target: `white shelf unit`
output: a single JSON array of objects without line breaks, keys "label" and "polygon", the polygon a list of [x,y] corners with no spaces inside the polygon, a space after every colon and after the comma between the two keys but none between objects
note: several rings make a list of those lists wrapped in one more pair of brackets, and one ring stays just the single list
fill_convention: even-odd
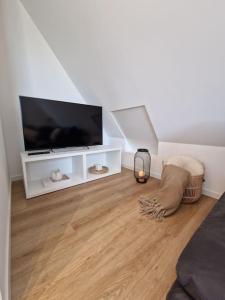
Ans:
[{"label": "white shelf unit", "polygon": [[[101,146],[85,150],[66,151],[54,152],[49,154],[35,155],[30,156],[25,152],[21,153],[21,157],[23,170],[23,174],[26,197],[27,199],[31,198],[62,189],[105,177],[116,174],[121,172],[121,149],[117,148]],[[63,174],[67,175],[70,179],[45,185],[42,181],[50,177],[51,171],[59,168]],[[104,174],[91,174],[88,172],[88,168],[96,164],[100,164],[108,167],[109,171]]]}]

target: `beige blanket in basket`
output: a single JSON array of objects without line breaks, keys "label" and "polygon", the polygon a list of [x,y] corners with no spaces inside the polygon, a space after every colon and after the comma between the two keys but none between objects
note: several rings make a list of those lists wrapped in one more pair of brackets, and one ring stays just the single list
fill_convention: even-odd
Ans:
[{"label": "beige blanket in basket", "polygon": [[165,165],[163,168],[160,186],[158,190],[151,193],[147,195],[143,196],[139,199],[141,211],[141,213],[148,215],[153,218],[158,220],[162,220],[166,216],[170,215],[175,212],[178,208],[181,202],[183,196],[184,190],[188,183],[189,179],[190,173],[182,168],[172,165]]}]

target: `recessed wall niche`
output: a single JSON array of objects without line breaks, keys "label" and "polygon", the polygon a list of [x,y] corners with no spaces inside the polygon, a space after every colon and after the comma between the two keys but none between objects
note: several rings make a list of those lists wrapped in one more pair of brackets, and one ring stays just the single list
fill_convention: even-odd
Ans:
[{"label": "recessed wall niche", "polygon": [[149,149],[152,154],[157,154],[158,150],[158,140],[154,129],[145,106],[139,106],[133,107],[112,111],[113,114],[117,122],[124,134],[130,147],[134,151],[140,147]]}]

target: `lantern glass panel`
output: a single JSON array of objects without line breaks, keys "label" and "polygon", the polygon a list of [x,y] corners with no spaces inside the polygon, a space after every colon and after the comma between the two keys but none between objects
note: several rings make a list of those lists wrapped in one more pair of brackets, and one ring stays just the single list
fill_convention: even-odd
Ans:
[{"label": "lantern glass panel", "polygon": [[138,183],[146,183],[150,177],[151,158],[150,154],[148,150],[149,149],[138,149],[135,155],[134,160],[134,175]]}]

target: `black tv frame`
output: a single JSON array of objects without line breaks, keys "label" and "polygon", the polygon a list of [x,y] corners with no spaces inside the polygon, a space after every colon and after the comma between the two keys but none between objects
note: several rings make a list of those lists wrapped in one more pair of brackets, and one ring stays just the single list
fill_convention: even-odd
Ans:
[{"label": "black tv frame", "polygon": [[[103,145],[103,124],[102,111],[102,107],[100,106],[85,104],[81,103],[77,103],[69,101],[56,100],[50,99],[41,98],[25,96],[19,96],[20,102],[20,108],[22,124],[23,136],[25,151],[32,151],[32,153],[38,151],[39,154],[45,153],[45,154],[50,151],[45,151],[43,150],[48,150],[69,148],[84,147],[88,147],[100,145]],[[101,125],[101,131],[99,137],[99,143],[92,144],[86,145],[72,145],[72,144],[67,146],[41,147],[31,148],[27,147],[26,142],[24,128],[24,118],[22,110],[23,110],[22,105],[22,101],[24,100],[28,100],[53,101],[65,105],[69,104],[70,105],[76,105],[86,107],[96,108],[100,110],[99,112]]]}]

